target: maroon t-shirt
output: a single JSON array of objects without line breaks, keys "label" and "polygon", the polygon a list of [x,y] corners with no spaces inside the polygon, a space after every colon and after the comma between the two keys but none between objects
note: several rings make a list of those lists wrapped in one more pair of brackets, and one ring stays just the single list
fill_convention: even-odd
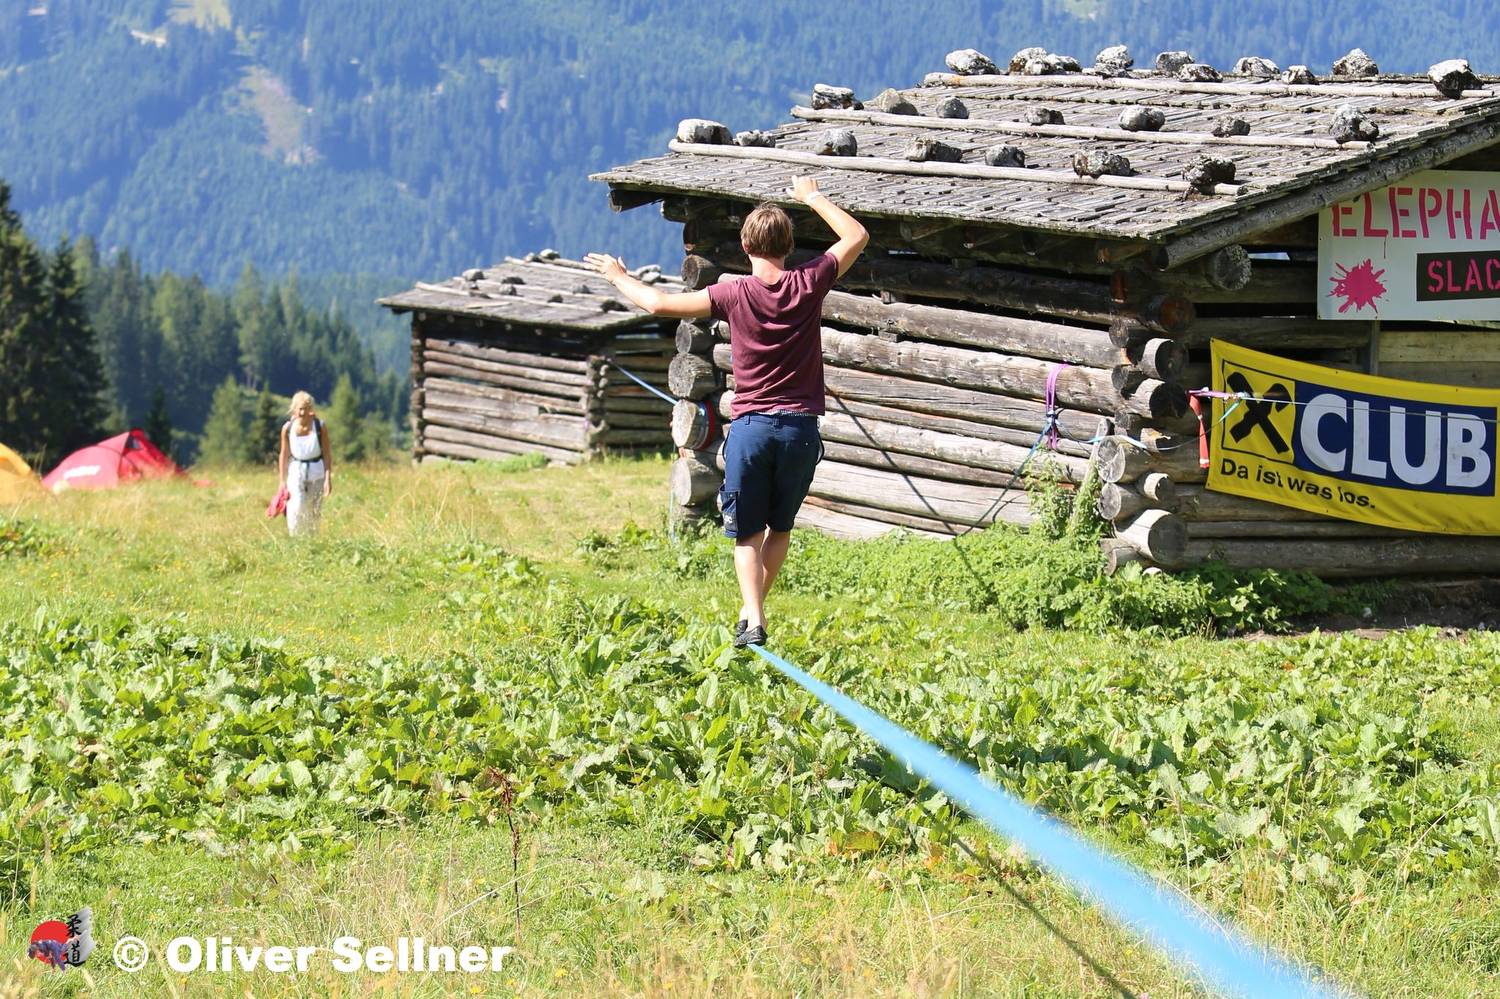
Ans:
[{"label": "maroon t-shirt", "polygon": [[837,276],[837,259],[826,253],[806,263],[787,269],[776,283],[768,284],[753,275],[708,287],[714,318],[728,321],[731,335],[732,370],[736,382],[731,414],[735,419],[747,413],[791,412],[818,415],[824,414],[824,381],[820,334],[822,305]]}]

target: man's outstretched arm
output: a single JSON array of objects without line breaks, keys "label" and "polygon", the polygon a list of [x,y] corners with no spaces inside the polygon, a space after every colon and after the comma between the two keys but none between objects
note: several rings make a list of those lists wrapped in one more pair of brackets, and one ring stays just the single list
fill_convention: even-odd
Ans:
[{"label": "man's outstretched arm", "polygon": [[866,246],[869,239],[867,230],[854,217],[834,203],[824,194],[818,190],[815,179],[809,176],[795,176],[793,180],[792,195],[810,208],[832,229],[839,239],[829,250],[838,262],[837,276],[843,276]]},{"label": "man's outstretched arm", "polygon": [[624,295],[635,304],[652,315],[682,319],[709,318],[711,314],[711,301],[707,290],[683,293],[665,293],[631,276],[619,258],[604,254],[590,253],[585,256],[585,262],[592,266]]}]

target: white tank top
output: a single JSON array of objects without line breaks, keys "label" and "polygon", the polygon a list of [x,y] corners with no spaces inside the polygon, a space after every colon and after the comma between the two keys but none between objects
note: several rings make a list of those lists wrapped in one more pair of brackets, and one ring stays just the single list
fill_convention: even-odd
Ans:
[{"label": "white tank top", "polygon": [[297,434],[294,421],[288,421],[287,426],[290,455],[293,461],[299,462],[297,470],[304,479],[319,478],[323,477],[324,473],[319,432],[321,426],[320,421],[315,420],[312,431],[306,434]]}]

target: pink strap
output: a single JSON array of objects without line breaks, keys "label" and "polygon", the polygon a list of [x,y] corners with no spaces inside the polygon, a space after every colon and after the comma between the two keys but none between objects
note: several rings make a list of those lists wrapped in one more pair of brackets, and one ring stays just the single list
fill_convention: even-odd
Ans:
[{"label": "pink strap", "polygon": [[1045,401],[1047,426],[1047,442],[1050,450],[1056,450],[1059,437],[1057,422],[1059,412],[1056,402],[1056,385],[1057,379],[1062,370],[1071,366],[1064,362],[1056,362],[1049,371],[1046,383]]},{"label": "pink strap", "polygon": [[1207,430],[1204,419],[1204,410],[1200,392],[1189,393],[1189,405],[1196,418],[1198,426],[1199,459],[1200,467],[1206,469],[1210,467],[1210,447]]}]

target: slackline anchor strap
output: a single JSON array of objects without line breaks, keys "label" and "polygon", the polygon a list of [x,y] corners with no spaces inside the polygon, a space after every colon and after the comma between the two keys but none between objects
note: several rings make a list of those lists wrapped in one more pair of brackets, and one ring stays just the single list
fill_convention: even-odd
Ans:
[{"label": "slackline anchor strap", "polygon": [[679,400],[675,397],[663,392],[620,364],[611,355],[603,355],[603,361],[623,374],[641,387],[667,403],[674,404]]},{"label": "slackline anchor strap", "polygon": [[[693,403],[699,408],[702,415],[703,431],[691,446],[692,450],[699,450],[705,447],[713,440],[719,429],[719,414],[708,399]],[[662,400],[675,405],[677,402],[690,400],[683,400],[663,392],[620,364],[612,356],[606,355],[602,358],[605,363],[619,371],[638,385]]]},{"label": "slackline anchor strap", "polygon": [[1056,385],[1058,377],[1064,369],[1071,366],[1064,362],[1056,362],[1050,369],[1046,380],[1045,393],[1045,413],[1047,442],[1049,450],[1056,451],[1059,437],[1057,422],[1060,412],[1056,399]]}]

